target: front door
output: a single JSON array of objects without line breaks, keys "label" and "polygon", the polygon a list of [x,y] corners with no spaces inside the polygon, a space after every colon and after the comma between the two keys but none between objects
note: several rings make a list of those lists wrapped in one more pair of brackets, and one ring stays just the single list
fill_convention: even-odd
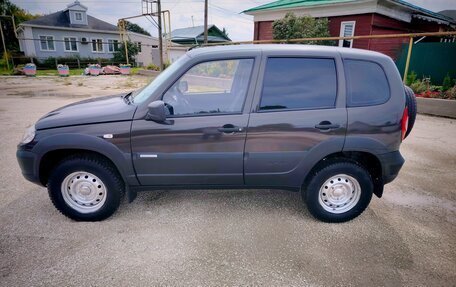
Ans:
[{"label": "front door", "polygon": [[169,111],[167,123],[158,123],[142,119],[133,121],[131,141],[134,165],[139,180],[142,185],[239,185],[243,184],[243,155],[246,136],[246,129],[249,115],[244,106],[248,92],[250,79],[255,59],[231,59],[225,60],[203,62],[195,65],[176,81],[167,91],[162,98]]}]

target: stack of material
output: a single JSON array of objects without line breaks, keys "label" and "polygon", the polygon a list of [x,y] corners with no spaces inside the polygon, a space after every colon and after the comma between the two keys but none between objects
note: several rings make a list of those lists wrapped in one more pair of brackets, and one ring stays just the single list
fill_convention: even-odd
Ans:
[{"label": "stack of material", "polygon": [[109,65],[107,66],[106,66],[102,68],[102,72],[100,73],[105,74],[120,74],[120,68],[116,66]]}]

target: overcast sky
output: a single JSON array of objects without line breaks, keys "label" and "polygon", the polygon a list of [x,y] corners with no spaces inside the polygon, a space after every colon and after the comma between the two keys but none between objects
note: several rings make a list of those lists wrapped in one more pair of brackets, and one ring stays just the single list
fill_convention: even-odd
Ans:
[{"label": "overcast sky", "polygon": [[[240,13],[244,10],[266,3],[273,2],[270,0],[209,0],[209,24],[215,24],[221,29],[225,26],[232,41],[253,40],[253,17]],[[119,18],[142,14],[141,0],[80,0],[81,3],[88,7],[88,14],[95,17],[110,23],[115,24]],[[204,0],[162,0],[162,10],[171,10],[171,21],[172,29],[179,28],[189,27],[193,25],[202,25],[204,20]],[[71,3],[72,0],[12,0],[10,1],[32,13],[47,14],[65,9],[67,4]],[[408,2],[415,4],[433,11],[439,11],[449,9],[456,9],[456,0],[408,0]],[[153,35],[157,34],[156,29],[151,23],[145,19],[131,21],[139,24]]]}]

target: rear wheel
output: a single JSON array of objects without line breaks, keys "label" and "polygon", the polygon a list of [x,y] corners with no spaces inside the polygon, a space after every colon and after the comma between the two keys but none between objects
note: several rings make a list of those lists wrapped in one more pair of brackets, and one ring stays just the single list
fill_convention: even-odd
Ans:
[{"label": "rear wheel", "polygon": [[368,205],[372,197],[373,189],[373,183],[370,175],[366,169],[356,163],[348,162],[337,162],[328,165],[315,172],[309,182],[306,191],[302,194],[305,201],[311,214],[316,218],[325,222],[344,222],[353,219],[362,213]]},{"label": "rear wheel", "polygon": [[408,123],[406,132],[404,136],[404,139],[409,135],[413,128],[416,119],[417,109],[417,104],[416,97],[413,91],[410,87],[406,86],[405,85],[406,105],[408,109]]},{"label": "rear wheel", "polygon": [[114,213],[120,204],[120,200],[123,193],[123,186],[122,181],[116,170],[107,162],[103,159],[84,156],[75,156],[64,160],[51,172],[48,183],[48,192],[51,199],[56,208],[63,214],[72,219],[82,221],[97,221],[105,219]]}]

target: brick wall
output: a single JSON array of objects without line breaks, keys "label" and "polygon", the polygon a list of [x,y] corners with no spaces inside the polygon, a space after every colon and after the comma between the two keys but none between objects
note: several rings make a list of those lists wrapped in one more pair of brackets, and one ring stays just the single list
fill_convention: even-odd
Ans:
[{"label": "brick wall", "polygon": [[[331,36],[339,36],[340,32],[341,22],[348,21],[356,21],[354,36],[369,35],[392,34],[397,34],[415,32],[426,32],[439,31],[440,26],[434,23],[413,19],[411,24],[397,20],[378,14],[369,13],[363,14],[344,16],[329,17],[329,28]],[[400,51],[402,44],[408,42],[408,38],[389,38],[385,39],[368,39],[354,40],[353,44],[353,48],[367,49],[383,53],[395,59]],[[262,21],[254,23],[254,40],[273,40],[272,27],[273,21]]]},{"label": "brick wall", "polygon": [[[329,24],[329,28],[331,36],[335,36],[336,37],[340,35],[341,22],[350,21],[356,21],[355,26],[355,30],[354,35],[357,36],[366,35],[370,35],[371,31],[373,14],[363,14],[361,15],[339,16],[329,18],[330,23]],[[359,40],[353,40],[353,48],[369,49],[369,39],[363,39]]]},{"label": "brick wall", "polygon": [[273,38],[272,29],[272,25],[273,21],[261,21],[259,22],[255,22],[254,31],[254,40],[272,40]]}]

